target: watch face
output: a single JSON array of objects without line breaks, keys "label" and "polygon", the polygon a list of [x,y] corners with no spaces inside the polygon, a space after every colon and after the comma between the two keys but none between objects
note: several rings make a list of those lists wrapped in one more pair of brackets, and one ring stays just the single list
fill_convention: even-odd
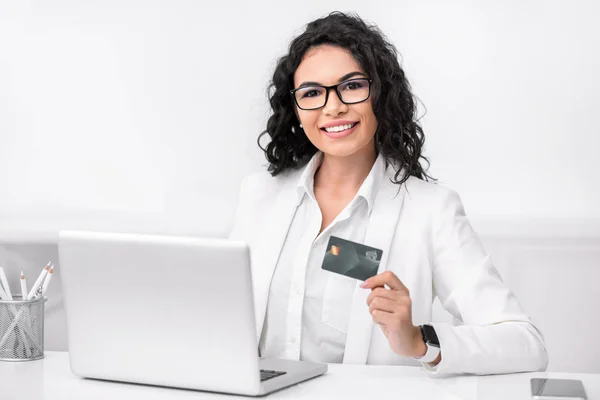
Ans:
[{"label": "watch face", "polygon": [[422,325],[422,330],[424,337],[425,342],[438,347],[440,346],[438,338],[434,328],[430,325]]}]

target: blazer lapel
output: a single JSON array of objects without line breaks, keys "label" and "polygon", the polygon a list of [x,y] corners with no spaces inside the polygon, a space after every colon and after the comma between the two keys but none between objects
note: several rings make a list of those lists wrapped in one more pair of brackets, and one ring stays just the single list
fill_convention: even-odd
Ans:
[{"label": "blazer lapel", "polygon": [[256,320],[257,337],[260,341],[268,300],[270,284],[286,237],[299,203],[295,186],[298,178],[296,173],[285,180],[276,196],[263,212],[264,218],[264,235],[257,235],[260,241],[255,244],[252,249],[252,266],[255,316]]},{"label": "blazer lapel", "polygon": [[[393,177],[394,170],[390,165],[377,193],[367,229],[364,244],[383,250],[382,258],[378,270],[378,274],[386,270],[390,249],[400,213],[405,193],[404,183],[398,192],[399,186],[391,182],[389,178]],[[344,354],[343,363],[354,364],[365,364],[367,360],[372,332],[374,325],[366,302],[371,290],[359,288],[362,281],[358,281],[354,292]]]}]

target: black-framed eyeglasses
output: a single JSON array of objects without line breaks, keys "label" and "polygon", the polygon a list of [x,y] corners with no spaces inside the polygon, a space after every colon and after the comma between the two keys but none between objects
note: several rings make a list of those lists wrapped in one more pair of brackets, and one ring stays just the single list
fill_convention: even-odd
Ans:
[{"label": "black-framed eyeglasses", "polygon": [[340,101],[345,104],[354,104],[366,101],[370,95],[370,89],[371,79],[363,78],[356,78],[344,81],[336,85],[327,86],[319,85],[302,86],[290,92],[297,106],[303,110],[315,110],[324,107],[327,102],[330,90],[335,89]]}]

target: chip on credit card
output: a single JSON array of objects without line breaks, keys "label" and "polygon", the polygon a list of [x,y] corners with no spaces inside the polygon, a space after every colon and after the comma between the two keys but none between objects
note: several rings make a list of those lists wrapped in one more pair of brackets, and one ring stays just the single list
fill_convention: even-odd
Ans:
[{"label": "chip on credit card", "polygon": [[363,281],[377,274],[383,251],[366,245],[354,242],[334,236],[331,236],[328,243],[322,265],[322,269]]}]

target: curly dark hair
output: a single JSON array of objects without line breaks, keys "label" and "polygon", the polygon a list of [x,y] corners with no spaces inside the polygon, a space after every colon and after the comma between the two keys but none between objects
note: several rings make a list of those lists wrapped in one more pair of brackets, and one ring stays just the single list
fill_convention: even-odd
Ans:
[{"label": "curly dark hair", "polygon": [[[335,11],[324,17],[310,22],[303,33],[293,39],[289,46],[289,52],[278,60],[273,76],[268,88],[268,95],[272,113],[268,120],[266,130],[260,134],[257,141],[269,163],[268,170],[273,177],[288,169],[295,169],[304,165],[318,151],[301,129],[295,111],[295,105],[289,91],[294,89],[293,76],[308,49],[325,44],[337,46],[348,50],[372,81],[371,90],[373,111],[378,123],[375,135],[375,150],[382,155],[387,162],[398,166],[393,182],[400,185],[412,175],[423,180],[434,180],[420,164],[421,157],[429,166],[429,162],[421,153],[425,138],[416,113],[415,101],[405,74],[398,61],[397,50],[377,27],[367,25],[359,16]],[[260,142],[266,134],[272,139],[264,148]],[[398,179],[404,169],[403,177]]]}]

